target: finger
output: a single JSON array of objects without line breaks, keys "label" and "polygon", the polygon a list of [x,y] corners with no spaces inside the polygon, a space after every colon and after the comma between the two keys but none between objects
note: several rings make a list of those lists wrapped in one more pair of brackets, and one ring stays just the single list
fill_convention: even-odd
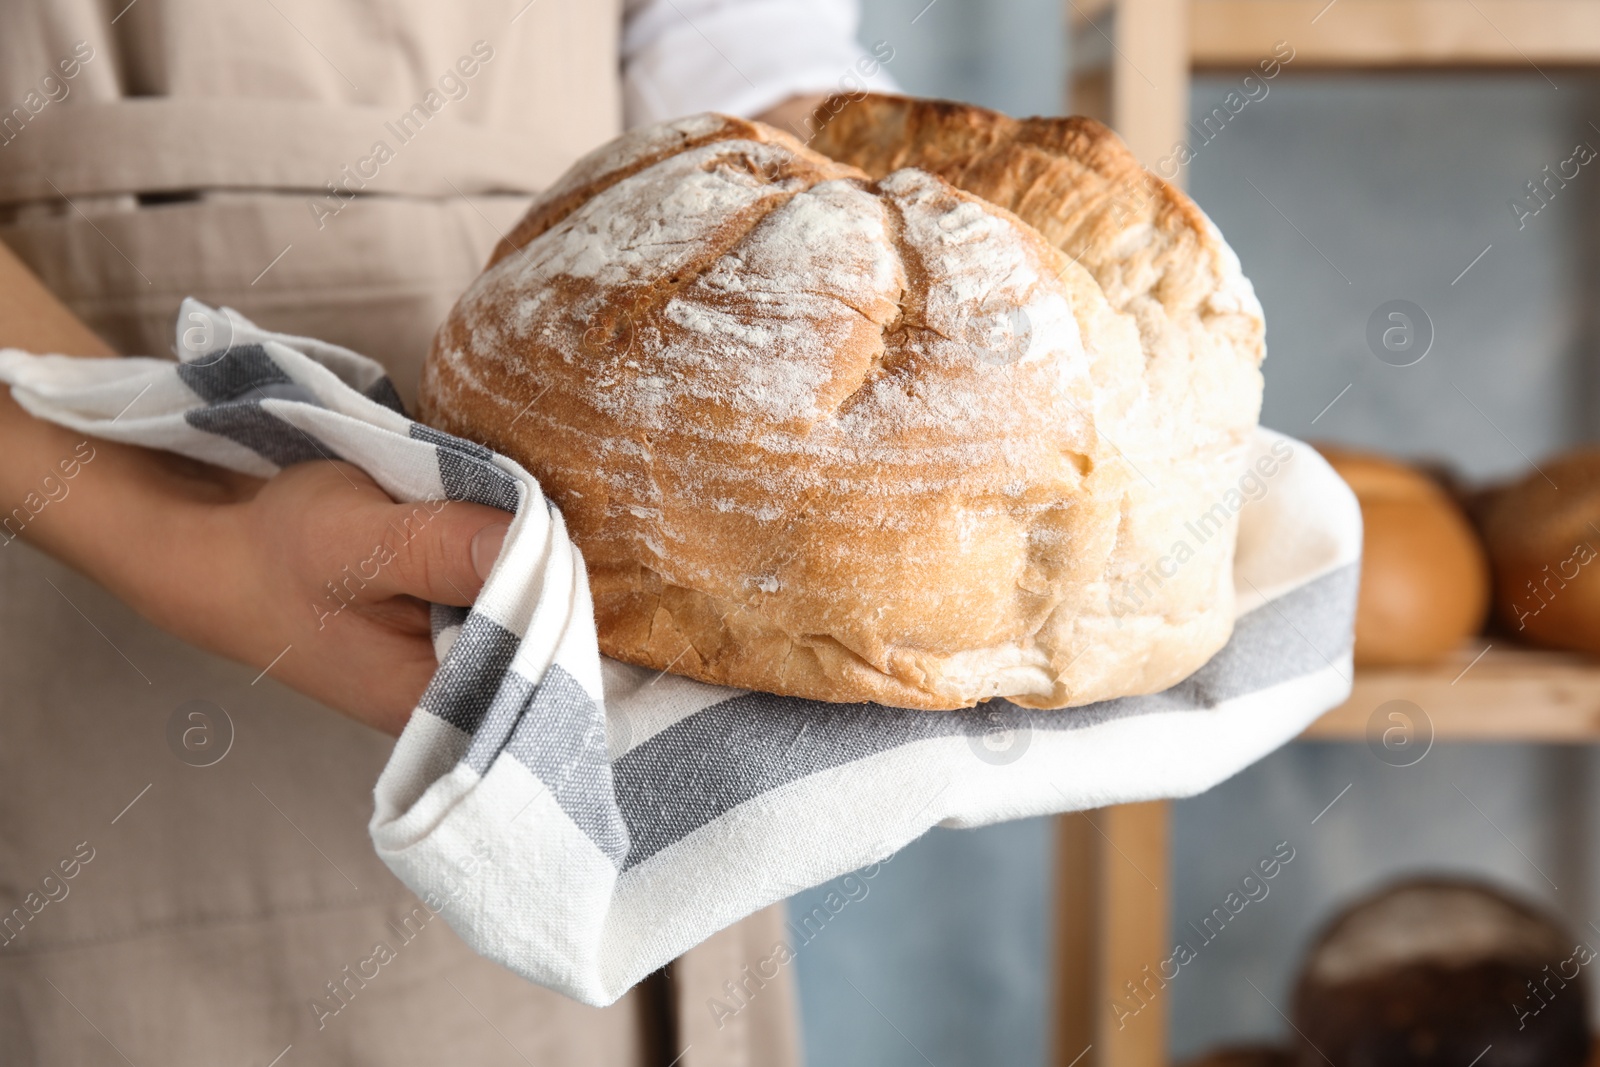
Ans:
[{"label": "finger", "polygon": [[274,673],[280,680],[339,709],[356,720],[395,737],[407,723],[437,668],[432,640],[425,635],[405,635],[382,626],[357,625],[331,647],[332,655],[318,657],[316,645],[295,648]]},{"label": "finger", "polygon": [[360,712],[357,717],[371,726],[391,736],[398,736],[417,707],[438,666],[431,639],[414,637],[394,639],[395,653],[382,676],[383,680],[372,685],[367,693],[352,698]]},{"label": "finger", "polygon": [[392,505],[381,509],[383,547],[375,568],[369,564],[365,571],[375,570],[363,600],[406,594],[434,603],[464,606],[472,604],[498,557],[512,516],[498,509],[460,501],[427,501]]}]

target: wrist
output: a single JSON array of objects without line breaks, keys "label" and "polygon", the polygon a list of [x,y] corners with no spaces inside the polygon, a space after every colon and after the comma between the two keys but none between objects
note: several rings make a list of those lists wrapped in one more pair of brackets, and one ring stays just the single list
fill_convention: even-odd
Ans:
[{"label": "wrist", "polygon": [[218,527],[236,522],[237,502],[250,496],[259,482],[172,455],[91,437],[27,415],[5,389],[0,389],[0,453],[8,457],[0,472],[0,545],[23,539],[100,584],[148,618],[192,640],[205,630],[194,622],[205,598],[197,592],[222,579],[227,566],[219,557],[237,542]]},{"label": "wrist", "polygon": [[141,451],[132,458],[139,474],[130,480],[130,470],[102,472],[107,476],[136,482],[120,502],[118,537],[97,539],[99,547],[85,572],[159,627],[202,648],[237,659],[253,660],[260,650],[239,646],[238,605],[260,602],[259,591],[250,588],[259,571],[249,564],[253,544],[248,522],[249,499],[259,483],[170,454]]}]

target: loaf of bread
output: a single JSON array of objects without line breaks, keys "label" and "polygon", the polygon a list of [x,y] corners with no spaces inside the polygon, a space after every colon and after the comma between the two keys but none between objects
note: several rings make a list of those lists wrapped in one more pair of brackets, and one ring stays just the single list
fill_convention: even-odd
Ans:
[{"label": "loaf of bread", "polygon": [[1015,121],[978,108],[873,97],[843,107],[817,141],[834,159],[762,124],[708,114],[633,132],[589,155],[537,200],[439,330],[421,382],[421,417],[523,462],[558,506],[586,561],[605,654],[706,681],[816,699],[948,710],[997,696],[1046,709],[1165,689],[1197,669],[1228,640],[1233,618],[1232,555],[1243,453],[1259,413],[1263,332],[1260,309],[1234,255],[1194,204],[1142,170],[1110,132],[1085,119]]},{"label": "loaf of bread", "polygon": [[1519,638],[1537,644],[1600,655],[1600,567],[1594,564],[1600,557],[1600,449],[1585,448],[1560,456],[1514,485],[1482,496],[1477,511],[1493,569],[1496,613],[1503,626]]},{"label": "loaf of bread", "polygon": [[1398,884],[1354,904],[1337,916],[1311,948],[1300,975],[1292,1015],[1299,1042],[1297,1063],[1302,1067],[1412,1067],[1474,1064],[1478,1067],[1581,1067],[1590,1057],[1585,969],[1595,952],[1536,909],[1485,886],[1460,880],[1421,879]]},{"label": "loaf of bread", "polygon": [[1361,507],[1364,526],[1363,550],[1354,653],[1357,666],[1387,666],[1425,663],[1449,653],[1481,628],[1488,608],[1489,582],[1486,554],[1468,518],[1442,486],[1423,472],[1378,455],[1319,443],[1317,448],[1352,488]]}]

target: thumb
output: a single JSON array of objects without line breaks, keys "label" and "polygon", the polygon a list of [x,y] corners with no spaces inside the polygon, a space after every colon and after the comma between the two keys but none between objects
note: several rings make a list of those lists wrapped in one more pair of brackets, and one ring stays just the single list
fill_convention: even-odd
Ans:
[{"label": "thumb", "polygon": [[397,504],[380,509],[383,543],[390,557],[369,589],[378,598],[407,594],[434,603],[467,607],[474,601],[500,553],[512,516],[498,509],[469,502],[436,500]]}]

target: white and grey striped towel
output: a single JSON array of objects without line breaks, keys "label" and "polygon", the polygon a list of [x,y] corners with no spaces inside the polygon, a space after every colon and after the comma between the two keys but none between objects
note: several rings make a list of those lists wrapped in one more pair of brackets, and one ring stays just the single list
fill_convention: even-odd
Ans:
[{"label": "white and grey striped towel", "polygon": [[1027,711],[997,700],[974,710],[940,713],[815,702],[718,688],[601,659],[582,560],[536,482],[515,462],[408,420],[380,367],[345,348],[260,330],[236,314],[187,301],[179,316],[180,359],[91,360],[0,351],[0,375],[27,411],[94,436],[165,449],[261,476],[300,461],[337,456],[363,467],[397,500],[474,500],[516,513],[499,559],[473,609],[434,609],[440,667],[378,781],[370,836],[386,863],[477,950],[532,980],[590,1004],[610,1003],[643,976],[723,927],[772,902],[887,856],[937,824],[956,827],[1201,792],[1290,739],[1348,693],[1361,529],[1354,497],[1310,447],[1262,430],[1255,451],[1288,460],[1263,465],[1224,506],[1242,509],[1236,568],[1240,612],[1231,642],[1201,670],[1170,691],[1062,712]]}]

